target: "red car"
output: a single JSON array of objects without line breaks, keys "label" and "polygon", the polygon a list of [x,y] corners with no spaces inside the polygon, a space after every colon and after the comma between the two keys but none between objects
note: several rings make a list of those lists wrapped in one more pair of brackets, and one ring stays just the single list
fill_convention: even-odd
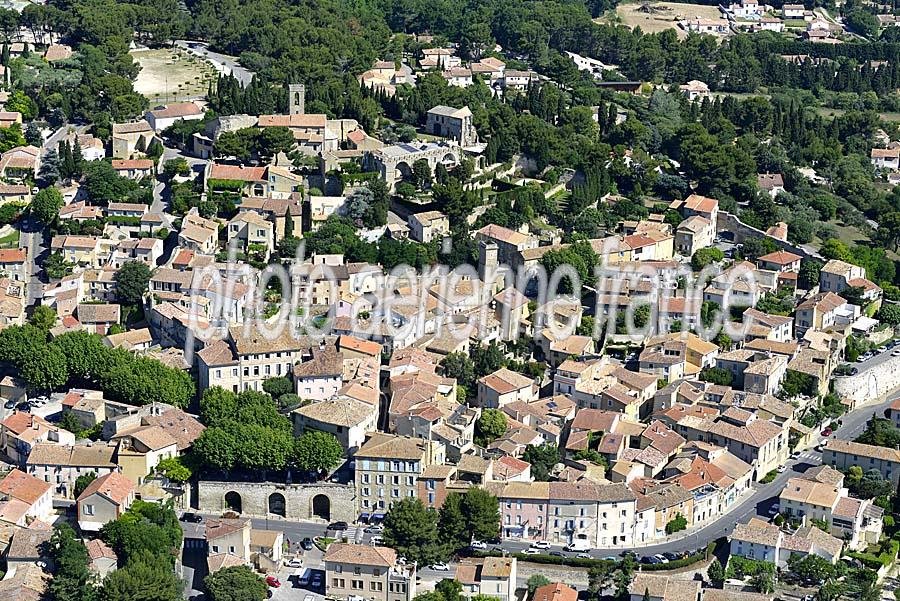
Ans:
[{"label": "red car", "polygon": [[820,433],[824,436],[827,437],[832,435],[833,431],[831,428],[826,428]]},{"label": "red car", "polygon": [[281,584],[280,580],[274,576],[267,576],[266,578],[266,582],[269,587],[278,588],[282,585]]}]

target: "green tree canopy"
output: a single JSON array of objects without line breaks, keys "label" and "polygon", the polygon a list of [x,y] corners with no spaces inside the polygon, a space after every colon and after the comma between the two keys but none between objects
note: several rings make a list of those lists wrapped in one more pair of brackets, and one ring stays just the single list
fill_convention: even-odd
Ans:
[{"label": "green tree canopy", "polygon": [[417,498],[404,498],[394,504],[385,517],[383,537],[385,545],[394,549],[409,561],[415,561],[421,566],[430,565],[447,558],[447,548],[438,535],[438,515],[435,510],[428,508]]},{"label": "green tree canopy", "polygon": [[209,575],[205,578],[204,582],[211,601],[263,601],[266,597],[268,588],[263,578],[248,567],[243,565],[227,567]]}]

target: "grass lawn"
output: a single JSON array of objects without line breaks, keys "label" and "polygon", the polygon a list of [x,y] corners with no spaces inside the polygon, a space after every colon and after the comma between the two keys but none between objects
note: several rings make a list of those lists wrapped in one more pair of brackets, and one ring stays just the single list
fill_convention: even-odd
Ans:
[{"label": "grass lawn", "polygon": [[10,249],[19,248],[19,243],[20,233],[18,229],[13,229],[10,233],[0,238],[0,248],[6,249]]},{"label": "grass lawn", "polygon": [[[826,117],[840,116],[843,115],[846,111],[842,109],[824,107],[820,107],[816,109],[819,114]],[[880,118],[887,122],[894,123],[900,123],[900,112],[883,112],[878,114]]]}]

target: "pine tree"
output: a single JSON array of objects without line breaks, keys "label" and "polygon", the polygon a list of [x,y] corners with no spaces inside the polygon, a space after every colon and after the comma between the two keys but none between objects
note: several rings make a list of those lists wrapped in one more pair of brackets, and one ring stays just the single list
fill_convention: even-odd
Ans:
[{"label": "pine tree", "polygon": [[80,144],[76,135],[76,137],[72,149],[72,164],[73,170],[70,177],[76,179],[80,179],[83,174],[85,160],[83,156]]}]

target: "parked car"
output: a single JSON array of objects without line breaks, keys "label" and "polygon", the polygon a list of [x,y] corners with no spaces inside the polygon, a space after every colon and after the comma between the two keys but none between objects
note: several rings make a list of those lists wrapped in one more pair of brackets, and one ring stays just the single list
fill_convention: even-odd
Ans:
[{"label": "parked car", "polygon": [[833,434],[833,430],[829,427],[827,427],[821,432],[822,436],[823,436],[827,437],[832,435]]},{"label": "parked car", "polygon": [[200,515],[193,513],[187,512],[182,515],[181,520],[185,522],[196,523],[202,523],[203,519]]},{"label": "parked car", "polygon": [[779,465],[776,469],[777,473],[783,473],[786,471],[787,467],[784,465]]},{"label": "parked car", "polygon": [[382,533],[384,529],[384,527],[380,525],[375,525],[365,528],[364,531],[365,533],[378,534]]},{"label": "parked car", "polygon": [[349,526],[347,522],[343,521],[337,521],[329,524],[328,529],[334,531],[343,531],[347,530]]},{"label": "parked car", "polygon": [[4,405],[4,408],[10,410],[15,408],[16,406],[16,401],[12,400],[9,400],[11,401],[7,401]]},{"label": "parked car", "polygon": [[313,549],[314,544],[312,539],[308,537],[307,537],[302,540],[300,544],[303,549],[308,551]]},{"label": "parked car", "polygon": [[565,557],[564,553],[563,553],[560,551],[550,551],[549,555],[559,557]]},{"label": "parked car", "polygon": [[680,559],[680,557],[678,554],[671,552],[666,552],[661,555],[665,558],[670,561],[674,561]]},{"label": "parked car", "polygon": [[641,558],[640,563],[647,564],[660,564],[663,562],[655,556],[645,556]]},{"label": "parked car", "polygon": [[269,587],[276,588],[280,588],[281,584],[280,580],[276,577],[271,575],[266,577],[266,583]]},{"label": "parked car", "polygon": [[473,540],[471,543],[470,548],[474,550],[486,550],[488,545],[484,542],[476,540]]},{"label": "parked car", "polygon": [[537,549],[550,549],[551,545],[549,541],[536,541],[530,544],[531,547]]},{"label": "parked car", "polygon": [[383,540],[381,536],[377,535],[371,538],[371,544],[374,546],[379,546],[383,544]]},{"label": "parked car", "polygon": [[[575,558],[586,559],[590,559],[592,558],[590,554],[588,553],[578,553]],[[615,561],[615,558],[612,559]]]},{"label": "parked car", "polygon": [[533,548],[524,549],[521,553],[525,555],[535,555],[540,554],[540,550]]},{"label": "parked car", "polygon": [[445,562],[439,562],[432,565],[431,564],[431,569],[437,571],[449,571],[450,569],[449,565]]},{"label": "parked car", "polygon": [[664,556],[660,554],[656,554],[658,555],[654,555],[654,556],[659,562],[664,564],[669,562],[669,560]]},{"label": "parked car", "polygon": [[293,558],[286,563],[287,567],[294,568],[298,568],[302,567],[302,559],[299,557],[295,557]]},{"label": "parked car", "polygon": [[498,537],[494,537],[489,539],[488,538],[485,542],[488,544],[495,545],[500,545],[502,540]]}]

